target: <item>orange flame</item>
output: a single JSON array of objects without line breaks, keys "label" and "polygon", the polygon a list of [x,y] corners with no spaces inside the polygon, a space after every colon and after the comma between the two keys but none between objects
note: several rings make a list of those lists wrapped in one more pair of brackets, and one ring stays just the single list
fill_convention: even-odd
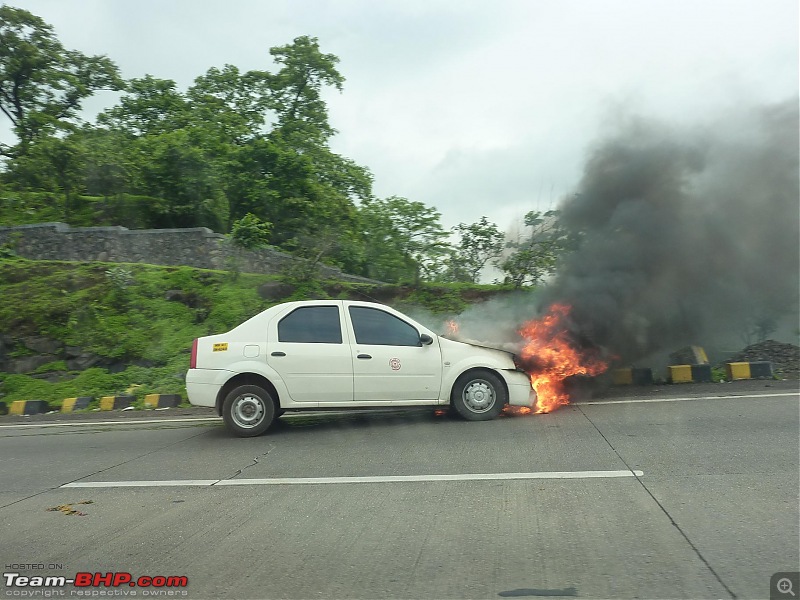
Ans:
[{"label": "orange flame", "polygon": [[526,322],[519,331],[525,342],[520,354],[538,397],[536,404],[536,414],[547,413],[569,403],[569,393],[565,390],[564,379],[574,375],[585,375],[594,376],[603,372],[608,368],[608,364],[602,360],[593,351],[580,349],[571,337],[566,321],[571,309],[568,305],[552,304],[543,317]]},{"label": "orange flame", "polygon": [[445,321],[445,325],[447,329],[446,335],[453,336],[457,336],[459,333],[459,324],[453,319]]}]

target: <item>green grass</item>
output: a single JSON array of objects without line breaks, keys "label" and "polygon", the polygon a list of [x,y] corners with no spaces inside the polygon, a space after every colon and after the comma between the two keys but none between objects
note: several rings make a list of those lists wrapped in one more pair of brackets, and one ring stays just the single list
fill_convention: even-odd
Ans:
[{"label": "green grass", "polygon": [[[23,346],[23,338],[44,336],[59,341],[63,348],[72,347],[99,357],[114,369],[96,368],[69,372],[65,350],[30,375],[0,373],[0,392],[3,401],[45,399],[57,408],[65,398],[77,396],[100,396],[133,393],[139,402],[149,393],[182,394],[185,399],[184,377],[188,367],[190,346],[195,337],[224,332],[272,305],[285,300],[326,297],[377,301],[398,306],[420,306],[436,314],[458,314],[470,303],[504,291],[498,287],[454,285],[390,286],[329,282],[291,290],[286,298],[266,300],[259,296],[258,287],[278,277],[243,273],[234,277],[225,271],[132,264],[37,261],[8,257],[0,259],[0,331],[15,341],[7,354],[7,359],[35,354]],[[167,300],[167,291],[180,298]],[[56,382],[44,381],[48,376]]]}]

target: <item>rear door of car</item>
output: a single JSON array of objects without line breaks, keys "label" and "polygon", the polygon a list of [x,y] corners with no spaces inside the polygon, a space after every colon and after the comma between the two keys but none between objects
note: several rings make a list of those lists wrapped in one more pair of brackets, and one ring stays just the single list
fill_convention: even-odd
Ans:
[{"label": "rear door of car", "polygon": [[341,301],[329,301],[312,304],[306,304],[287,309],[286,313],[278,316],[269,323],[267,357],[268,363],[284,380],[292,400],[299,402],[340,402],[353,400],[353,375],[352,356],[348,332],[345,328]]}]

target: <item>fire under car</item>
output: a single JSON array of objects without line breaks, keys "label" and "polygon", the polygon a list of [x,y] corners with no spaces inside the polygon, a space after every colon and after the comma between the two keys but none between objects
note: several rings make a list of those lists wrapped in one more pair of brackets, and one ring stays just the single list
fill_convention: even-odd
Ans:
[{"label": "fire under car", "polygon": [[263,434],[284,411],[435,406],[449,405],[460,417],[472,421],[490,420],[498,416],[506,404],[533,407],[536,397],[527,374],[516,367],[512,353],[444,338],[390,307],[376,303],[336,300],[286,302],[265,310],[226,333],[198,338],[193,342],[186,384],[190,404],[215,408],[231,432],[243,438]]}]

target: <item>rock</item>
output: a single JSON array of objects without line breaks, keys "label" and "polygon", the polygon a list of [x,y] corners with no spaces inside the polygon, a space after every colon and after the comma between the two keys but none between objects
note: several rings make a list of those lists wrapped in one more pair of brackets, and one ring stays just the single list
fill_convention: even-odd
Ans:
[{"label": "rock", "polygon": [[94,366],[101,362],[102,358],[89,352],[82,352],[76,357],[66,361],[68,369],[73,370],[84,370]]},{"label": "rock", "polygon": [[164,298],[168,301],[180,302],[190,308],[196,308],[204,303],[201,297],[194,293],[187,293],[182,290],[168,290],[165,294]]},{"label": "rock", "polygon": [[1,334],[0,335],[0,360],[9,352],[13,349],[13,340],[10,338]]},{"label": "rock", "polygon": [[9,361],[10,366],[9,371],[16,374],[21,374],[33,372],[38,368],[43,365],[53,362],[54,358],[53,356],[44,356],[38,355],[19,358]]},{"label": "rock", "polygon": [[669,355],[670,365],[705,365],[709,364],[707,356],[703,348],[695,345],[691,345],[680,349]]},{"label": "rock", "polygon": [[291,295],[295,290],[294,286],[278,281],[270,281],[259,286],[258,291],[261,298],[268,300],[281,300]]},{"label": "rock", "polygon": [[787,379],[800,379],[800,346],[788,343],[783,343],[772,340],[765,341],[750,345],[725,362],[756,362],[767,361],[772,363],[776,376]]},{"label": "rock", "polygon": [[63,347],[62,343],[53,339],[41,336],[35,336],[23,338],[21,340],[24,346],[29,349],[40,354],[57,354]]},{"label": "rock", "polygon": [[183,303],[185,300],[185,293],[181,290],[167,290],[164,296],[165,300],[170,301],[174,301]]}]

